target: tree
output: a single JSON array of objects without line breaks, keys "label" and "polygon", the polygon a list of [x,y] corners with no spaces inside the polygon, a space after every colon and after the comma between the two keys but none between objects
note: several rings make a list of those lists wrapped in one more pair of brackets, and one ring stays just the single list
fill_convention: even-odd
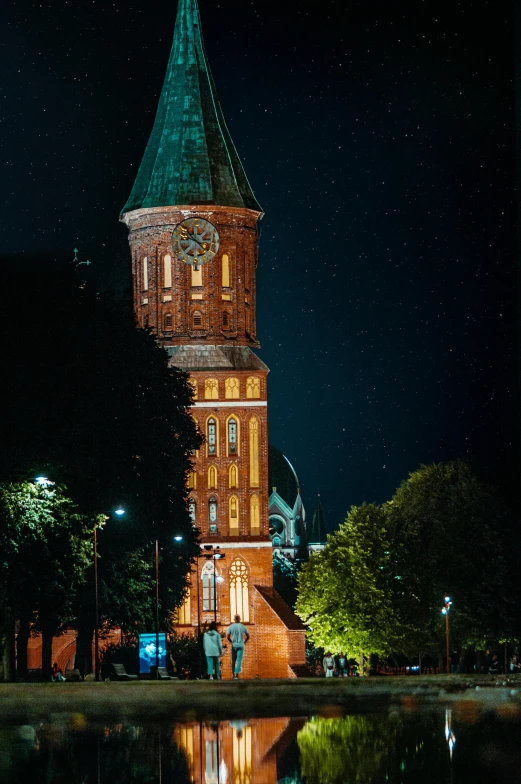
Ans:
[{"label": "tree", "polygon": [[272,561],[273,567],[274,587],[288,605],[294,609],[297,596],[297,586],[298,568],[297,564],[278,552],[274,551]]},{"label": "tree", "polygon": [[24,676],[27,667],[26,648],[31,628],[42,633],[42,672],[51,671],[52,637],[57,634],[72,620],[74,597],[85,581],[92,556],[92,547],[85,518],[79,515],[62,488],[55,485],[24,482],[0,486],[0,547],[3,554],[0,571],[0,589],[2,596],[2,622],[7,646],[13,647],[15,622],[18,627],[17,655],[19,675]]},{"label": "tree", "polygon": [[391,545],[386,524],[386,512],[380,507],[371,504],[352,508],[346,520],[337,533],[329,537],[324,550],[312,555],[299,574],[296,613],[308,624],[310,637],[314,644],[334,653],[344,652],[348,657],[368,659],[371,653],[385,655],[399,647],[404,631],[393,604],[393,572],[391,558]]}]

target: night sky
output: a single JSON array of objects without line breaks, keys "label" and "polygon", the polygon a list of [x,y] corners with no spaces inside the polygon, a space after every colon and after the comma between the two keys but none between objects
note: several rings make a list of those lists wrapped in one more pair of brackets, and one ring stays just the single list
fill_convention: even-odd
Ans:
[{"label": "night sky", "polygon": [[[517,492],[517,419],[514,106],[512,21],[508,4],[463,2],[374,3],[334,1],[286,3],[269,0],[200,0],[203,30],[220,101],[252,186],[266,213],[262,222],[258,276],[258,328],[264,360],[270,368],[270,439],[296,466],[309,516],[319,485],[329,529],[339,524],[352,504],[388,500],[401,480],[422,463],[465,457],[513,498]],[[176,1],[4,0],[1,72],[0,180],[6,203],[2,209],[0,254],[6,257],[41,254],[68,257],[76,243],[105,288],[128,291],[130,270],[126,228],[118,223],[118,214],[128,196],[152,126],[173,35]]]}]

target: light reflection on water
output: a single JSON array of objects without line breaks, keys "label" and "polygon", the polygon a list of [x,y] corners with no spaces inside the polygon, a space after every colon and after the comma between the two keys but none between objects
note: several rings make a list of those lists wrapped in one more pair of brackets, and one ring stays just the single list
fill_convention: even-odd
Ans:
[{"label": "light reflection on water", "polygon": [[463,702],[450,710],[432,708],[427,710],[395,709],[375,714],[338,715],[325,709],[322,716],[298,718],[266,718],[215,722],[205,721],[136,724],[129,722],[92,724],[81,714],[54,715],[34,724],[15,726],[0,725],[0,779],[2,783],[21,782],[134,784],[164,783],[187,784],[397,784],[478,784],[482,782],[521,783],[521,718],[517,713],[483,712],[473,704]]}]

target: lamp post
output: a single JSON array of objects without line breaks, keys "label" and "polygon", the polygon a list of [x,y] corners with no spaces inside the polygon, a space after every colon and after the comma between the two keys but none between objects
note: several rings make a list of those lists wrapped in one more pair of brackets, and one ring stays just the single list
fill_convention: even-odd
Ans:
[{"label": "lamp post", "polygon": [[217,578],[215,561],[225,558],[225,554],[220,552],[220,546],[214,547],[211,545],[205,545],[200,553],[207,561],[212,560],[213,562],[213,578],[214,594],[213,598],[214,622],[217,623]]},{"label": "lamp post", "polygon": [[450,667],[449,644],[449,614],[452,604],[452,602],[449,596],[445,596],[444,601],[444,605],[441,612],[445,617],[445,625],[446,647],[446,672],[450,675]]},{"label": "lamp post", "polygon": [[[156,680],[159,680],[159,542],[157,537],[155,543],[155,633],[156,637],[155,666]],[[179,535],[175,535],[173,538],[176,543],[179,543],[183,541],[183,536]]]},{"label": "lamp post", "polygon": [[[97,532],[98,527],[102,528],[105,523],[109,518],[106,514],[100,514],[96,516],[93,532],[94,546],[94,569],[95,591],[95,638],[94,642],[95,676],[95,681],[99,681],[99,588],[98,565]],[[125,514],[125,510],[120,507],[114,511],[117,516],[121,516]]]}]

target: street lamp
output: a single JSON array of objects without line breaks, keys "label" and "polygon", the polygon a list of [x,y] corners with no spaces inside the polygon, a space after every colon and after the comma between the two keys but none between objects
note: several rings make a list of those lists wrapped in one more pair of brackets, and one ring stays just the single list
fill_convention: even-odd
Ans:
[{"label": "street lamp", "polygon": [[[156,662],[155,666],[156,676],[156,680],[159,680],[159,542],[156,537],[155,544],[155,605],[156,603],[155,612],[155,625],[156,645],[155,658]],[[173,537],[173,540],[177,543],[183,542],[183,536],[178,534]]]},{"label": "street lamp", "polygon": [[217,623],[217,582],[224,582],[222,577],[218,580],[216,572],[216,568],[215,561],[225,558],[225,554],[220,552],[220,546],[214,547],[211,545],[205,545],[201,553],[202,556],[208,561],[213,559],[213,580],[214,594],[213,598],[214,610],[214,622]]},{"label": "street lamp", "polygon": [[[106,514],[98,514],[96,517],[93,531],[94,547],[94,566],[95,588],[95,641],[94,650],[95,668],[95,681],[99,681],[99,589],[98,566],[97,531],[98,527],[101,529],[109,518]],[[124,508],[118,507],[114,513],[119,517],[123,516],[125,512]]]},{"label": "street lamp", "polygon": [[445,616],[445,624],[446,646],[446,672],[450,674],[450,667],[449,644],[449,614],[452,604],[452,602],[449,596],[445,596],[444,601],[444,605],[440,612]]}]

